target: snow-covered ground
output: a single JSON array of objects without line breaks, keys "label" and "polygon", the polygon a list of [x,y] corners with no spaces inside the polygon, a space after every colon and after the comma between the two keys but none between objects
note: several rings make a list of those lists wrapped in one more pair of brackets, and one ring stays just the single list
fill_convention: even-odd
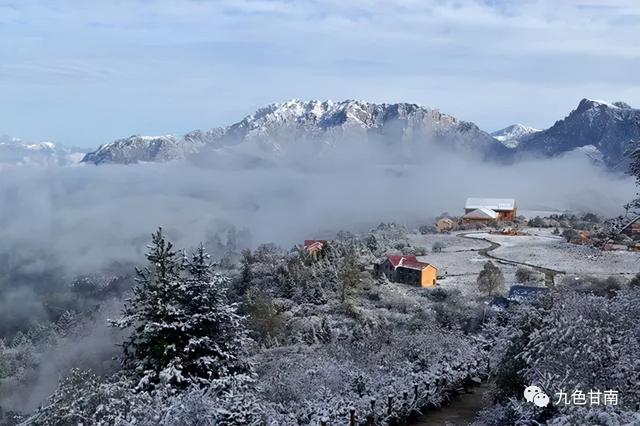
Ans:
[{"label": "snow-covered ground", "polygon": [[504,236],[485,233],[472,235],[469,237],[484,238],[502,245],[490,253],[496,256],[518,262],[523,262],[528,264],[562,271],[568,274],[601,276],[618,275],[629,276],[637,274],[640,270],[640,253],[625,251],[602,251],[588,246],[584,246],[567,243],[563,238],[551,235],[551,229],[541,229],[533,228],[526,230],[531,236]]},{"label": "snow-covered ground", "polygon": [[[418,257],[422,261],[431,263],[441,270],[447,270],[448,277],[437,281],[442,288],[456,288],[466,294],[477,294],[476,279],[485,262],[490,259],[478,253],[480,249],[486,248],[490,246],[483,238],[501,245],[490,253],[506,260],[562,271],[569,275],[590,275],[601,277],[616,275],[629,278],[640,271],[640,253],[621,251],[602,251],[589,247],[567,243],[562,237],[552,235],[552,229],[529,228],[524,230],[532,235],[525,236],[505,236],[486,233],[469,233],[467,238],[462,237],[460,232],[448,234],[410,234],[408,238],[413,246],[426,248],[428,255]],[[516,283],[515,276],[517,266],[493,260],[504,272],[507,288]],[[432,252],[432,247],[435,241],[442,241],[446,245],[442,252]]]},{"label": "snow-covered ground", "polygon": [[[448,276],[444,279],[439,279],[438,284],[443,288],[455,288],[466,294],[477,294],[477,276],[482,269],[484,264],[488,259],[480,254],[478,250],[489,247],[488,242],[464,238],[456,233],[449,234],[429,234],[425,235],[411,234],[408,237],[412,245],[425,248],[429,252],[427,255],[418,257],[421,261],[428,262],[436,266],[440,272],[446,271]],[[499,265],[503,272],[508,286],[515,282],[515,273],[516,267],[509,265]],[[432,246],[435,241],[442,241],[446,247],[440,252],[432,252]]]}]

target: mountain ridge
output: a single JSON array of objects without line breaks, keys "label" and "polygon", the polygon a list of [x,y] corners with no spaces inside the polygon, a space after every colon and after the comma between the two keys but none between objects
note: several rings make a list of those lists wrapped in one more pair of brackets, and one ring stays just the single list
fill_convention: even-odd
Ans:
[{"label": "mountain ridge", "polygon": [[438,109],[411,103],[373,103],[356,100],[335,101],[299,100],[295,99],[262,107],[229,126],[192,131],[182,135],[166,135],[154,136],[134,135],[104,144],[85,154],[50,142],[28,143],[15,138],[0,137],[0,164],[71,164],[79,161],[90,164],[133,164],[143,162],[162,162],[189,158],[219,156],[241,156],[253,162],[282,157],[290,157],[304,160],[356,150],[360,154],[366,153],[370,159],[409,161],[442,149],[462,155],[476,155],[486,160],[511,162],[533,157],[552,157],[572,152],[581,153],[610,169],[624,170],[629,162],[626,153],[640,145],[640,111],[623,102],[609,102],[584,98],[569,114],[542,131],[522,124],[515,124],[489,134],[471,122],[461,120]]},{"label": "mountain ridge", "polygon": [[39,142],[31,142],[6,135],[0,135],[0,165],[6,164],[15,165],[68,165],[78,163],[82,160],[85,154],[82,150],[74,148],[70,148],[47,141]]},{"label": "mountain ridge", "polygon": [[489,148],[500,149],[496,140],[473,123],[460,120],[437,109],[408,103],[380,104],[354,100],[338,101],[304,101],[294,100],[272,104],[262,108],[229,126],[205,131],[197,130],[173,139],[152,138],[147,144],[149,149],[159,155],[141,153],[142,140],[131,137],[100,146],[97,150],[89,154],[83,161],[97,164],[116,162],[128,164],[140,161],[165,161],[188,156],[203,148],[214,149],[227,148],[245,144],[253,144],[260,153],[281,154],[296,150],[305,145],[313,155],[320,154],[348,139],[361,139],[372,140],[381,145],[398,143],[398,146],[416,145],[418,140],[427,140],[431,144],[456,150],[484,152]]}]

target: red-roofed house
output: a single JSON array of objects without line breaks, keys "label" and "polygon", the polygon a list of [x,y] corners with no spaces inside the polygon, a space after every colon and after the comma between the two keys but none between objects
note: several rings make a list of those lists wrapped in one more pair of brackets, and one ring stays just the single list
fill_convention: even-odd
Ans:
[{"label": "red-roofed house", "polygon": [[314,255],[319,252],[324,248],[328,241],[324,240],[304,240],[303,246],[306,251],[310,254]]},{"label": "red-roofed house", "polygon": [[437,277],[437,268],[429,263],[420,261],[414,256],[403,256],[396,255],[389,256],[382,262],[376,265],[375,269],[377,273],[385,275],[391,281],[427,287],[435,286]]}]

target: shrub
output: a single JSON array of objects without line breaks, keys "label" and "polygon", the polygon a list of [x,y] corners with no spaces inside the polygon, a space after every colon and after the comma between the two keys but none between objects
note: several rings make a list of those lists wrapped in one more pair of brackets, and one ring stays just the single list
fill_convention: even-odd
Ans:
[{"label": "shrub", "polygon": [[435,302],[442,302],[448,299],[450,295],[448,290],[437,287],[433,289],[427,289],[422,295],[428,299]]},{"label": "shrub", "polygon": [[435,241],[432,246],[432,251],[435,252],[442,252],[445,247],[446,247],[445,243],[441,241]]},{"label": "shrub", "polygon": [[579,277],[565,277],[561,283],[565,290],[570,291],[568,290],[599,296],[606,296],[610,297],[615,295],[617,291],[622,288],[622,284],[618,278],[611,276],[604,279],[591,276],[581,276]]},{"label": "shrub", "polygon": [[515,277],[517,282],[521,283],[534,282],[542,281],[543,279],[540,273],[537,272],[532,269],[524,267],[518,267],[516,271]]},{"label": "shrub", "polygon": [[574,229],[566,229],[566,230],[562,232],[562,236],[566,239],[567,242],[571,242],[576,240],[580,238],[580,234]]},{"label": "shrub", "polygon": [[533,227],[537,227],[539,228],[544,227],[546,226],[546,222],[541,217],[537,216],[536,217],[530,220],[529,219],[528,226]]},{"label": "shrub", "polygon": [[267,294],[259,290],[251,289],[245,297],[245,301],[243,304],[243,308],[248,315],[248,319],[247,324],[252,336],[259,342],[265,344],[269,344],[280,339],[284,335],[286,324],[285,319],[280,310],[274,303],[272,298]]},{"label": "shrub", "polygon": [[424,235],[433,233],[436,231],[435,227],[434,227],[430,225],[421,225],[418,229],[420,233],[420,234]]}]

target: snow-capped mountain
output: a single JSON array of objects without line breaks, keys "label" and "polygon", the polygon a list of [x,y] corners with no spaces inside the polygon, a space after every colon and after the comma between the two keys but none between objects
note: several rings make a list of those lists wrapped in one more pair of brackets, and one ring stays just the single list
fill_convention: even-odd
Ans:
[{"label": "snow-capped mountain", "polygon": [[238,155],[253,165],[257,161],[269,161],[275,158],[292,158],[307,159],[337,154],[336,159],[346,152],[357,153],[357,158],[367,161],[422,158],[442,149],[462,154],[473,152],[488,160],[511,161],[535,155],[547,157],[567,153],[584,154],[594,161],[612,168],[624,169],[629,164],[625,152],[640,141],[640,111],[620,102],[612,103],[583,99],[575,110],[545,131],[518,124],[513,125],[489,135],[472,123],[463,121],[434,109],[406,103],[378,104],[351,100],[339,102],[294,100],[270,105],[257,111],[231,126],[203,131],[197,130],[182,136],[133,136],[100,146],[97,150],[86,155],[82,161],[95,164],[112,163],[128,164],[147,161],[158,162],[191,157],[198,159],[217,159],[219,164],[230,164]]},{"label": "snow-capped mountain", "polygon": [[606,166],[613,169],[625,170],[630,162],[626,154],[631,148],[640,144],[640,109],[631,108],[628,104],[621,102],[610,103],[596,100],[582,99],[577,108],[570,113],[567,117],[557,122],[550,128],[530,135],[521,140],[517,150],[522,154],[541,154],[545,156],[552,156],[582,148],[584,152],[588,152],[590,158],[601,158]]},{"label": "snow-capped mountain", "polygon": [[127,164],[141,162],[159,162],[185,158],[188,155],[196,152],[203,146],[203,141],[196,138],[190,138],[187,136],[180,138],[172,135],[156,136],[143,136],[136,135],[126,138],[117,140],[111,143],[100,146],[97,150],[89,153],[83,158],[82,162],[90,162],[95,164],[112,163]]},{"label": "snow-capped mountain", "polygon": [[437,146],[452,150],[486,152],[499,144],[496,140],[472,123],[459,120],[438,110],[407,103],[389,104],[378,104],[350,100],[341,102],[292,100],[287,102],[270,105],[226,128],[218,128],[207,131],[194,131],[180,137],[175,136],[149,137],[135,136],[103,145],[96,151],[88,154],[83,161],[97,164],[110,162],[127,164],[143,161],[163,161],[185,157],[205,149],[227,151],[231,149],[247,154],[285,156],[297,154],[323,155],[332,150],[362,143],[367,147],[408,152]]},{"label": "snow-capped mountain", "polygon": [[38,143],[27,142],[17,138],[4,135],[0,135],[0,164],[21,165],[66,165],[80,162],[85,153],[80,150],[63,147],[50,142],[36,142]]},{"label": "snow-capped mountain", "polygon": [[494,138],[503,143],[506,147],[511,148],[515,148],[519,144],[521,140],[529,136],[530,135],[541,131],[540,129],[536,129],[522,124],[514,124],[503,129],[496,131],[491,134]]}]

